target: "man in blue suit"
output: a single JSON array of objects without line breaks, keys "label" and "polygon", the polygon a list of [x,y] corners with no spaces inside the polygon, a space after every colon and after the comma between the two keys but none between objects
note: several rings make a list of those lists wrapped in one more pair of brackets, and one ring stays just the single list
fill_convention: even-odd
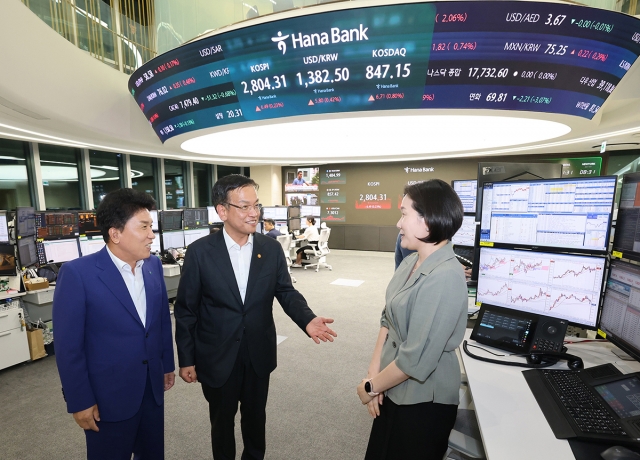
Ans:
[{"label": "man in blue suit", "polygon": [[156,203],[148,194],[130,189],[121,189],[107,194],[97,210],[97,224],[101,229],[106,245],[101,251],[64,264],[59,272],[53,303],[53,320],[56,326],[56,359],[68,411],[85,431],[88,460],[130,460],[133,452],[136,459],[164,459],[164,416],[163,393],[174,385],[175,377],[170,314],[161,263],[157,257],[150,257],[150,247],[155,236],[152,231],[152,219],[149,211]]}]

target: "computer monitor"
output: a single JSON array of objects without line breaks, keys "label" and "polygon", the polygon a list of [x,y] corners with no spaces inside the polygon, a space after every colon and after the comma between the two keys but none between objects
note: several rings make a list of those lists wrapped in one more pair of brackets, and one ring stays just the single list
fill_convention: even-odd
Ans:
[{"label": "computer monitor", "polygon": [[599,326],[599,333],[614,344],[636,359],[640,361],[640,331],[637,326],[640,322],[640,266],[618,260],[613,260],[610,265],[606,285]]},{"label": "computer monitor", "polygon": [[481,247],[480,251],[477,293],[477,302],[565,320],[585,328],[595,328],[598,317],[598,310],[603,284],[606,258],[582,255],[550,253]]},{"label": "computer monitor", "polygon": [[185,247],[185,242],[184,233],[181,229],[176,231],[164,231],[161,233],[162,237],[162,250],[165,251],[170,248],[176,249]]},{"label": "computer monitor", "polygon": [[304,217],[311,215],[311,216],[318,217],[320,216],[321,208],[320,206],[308,205],[303,205],[300,207],[301,211],[300,215]]},{"label": "computer monitor", "polygon": [[158,215],[158,211],[156,210],[151,210],[149,211],[152,219],[152,231],[156,232],[159,231]]},{"label": "computer monitor", "polygon": [[288,220],[288,211],[287,207],[282,207],[263,207],[263,218],[270,218],[276,220]]},{"label": "computer monitor", "polygon": [[92,211],[78,211],[78,227],[80,235],[93,236],[101,236],[101,229],[98,227],[97,222],[96,212]]},{"label": "computer monitor", "polygon": [[605,253],[608,248],[612,214],[616,185],[616,176],[593,177],[485,183],[483,187],[482,215],[480,229],[480,243],[515,246],[529,246],[537,248],[561,248],[566,251],[593,252]]},{"label": "computer monitor", "polygon": [[42,264],[51,263],[62,263],[74,260],[80,257],[78,238],[71,238],[73,239],[47,240],[37,244],[43,249],[38,251],[39,262]]},{"label": "computer monitor", "polygon": [[15,223],[16,229],[16,237],[24,237],[31,236],[35,235],[35,207],[16,207],[16,219]]},{"label": "computer monitor", "polygon": [[0,211],[0,243],[8,243],[9,241],[9,235],[7,217],[7,212],[5,211]]},{"label": "computer monitor", "polygon": [[462,224],[460,228],[453,237],[451,241],[456,246],[462,246],[473,247],[475,242],[476,230],[475,215],[471,216],[463,216],[463,220]]},{"label": "computer monitor", "polygon": [[288,218],[296,218],[301,217],[301,207],[299,206],[289,206],[288,209]]},{"label": "computer monitor", "polygon": [[183,216],[183,229],[208,228],[209,221],[208,218],[209,217],[207,208],[185,208]]},{"label": "computer monitor", "polygon": [[150,250],[152,254],[159,253],[162,251],[161,244],[161,238],[159,233],[155,233],[155,237],[151,245],[151,246]]},{"label": "computer monitor", "polygon": [[[300,229],[303,230],[307,228],[308,226],[306,217],[304,217],[300,219]],[[314,220],[315,220],[314,227],[320,229],[321,220],[320,217],[315,217]]]},{"label": "computer monitor", "polygon": [[17,267],[16,262],[14,245],[10,244],[0,244],[0,276],[17,276]]},{"label": "computer monitor", "polygon": [[20,266],[24,268],[37,264],[38,260],[35,240],[32,235],[31,237],[22,237],[17,240],[18,255],[19,261]]},{"label": "computer monitor", "polygon": [[81,236],[79,239],[80,248],[80,252],[81,256],[86,256],[97,252],[101,250],[106,244],[102,236]]},{"label": "computer monitor", "polygon": [[622,186],[614,236],[612,246],[613,250],[622,252],[624,257],[634,260],[640,260],[640,172],[626,174],[622,176]]},{"label": "computer monitor", "polygon": [[169,210],[167,211],[159,211],[159,217],[160,227],[161,231],[169,231],[182,230],[183,228],[182,220],[183,216],[183,210]]},{"label": "computer monitor", "polygon": [[208,221],[209,225],[210,225],[218,223],[222,223],[222,221],[217,212],[215,207],[213,206],[207,206],[208,217]]},{"label": "computer monitor", "polygon": [[476,207],[477,185],[477,179],[471,180],[452,180],[452,186],[454,190],[458,195],[463,205],[464,213],[476,213]]},{"label": "computer monitor", "polygon": [[[288,222],[288,226],[290,231],[300,230],[301,228],[301,220],[303,219],[297,218],[293,218],[295,219],[290,219]],[[305,226],[306,224],[306,218],[305,220]]]},{"label": "computer monitor", "polygon": [[36,235],[38,239],[51,240],[69,238],[77,238],[79,235],[78,220],[78,216],[76,212],[68,211],[44,211],[44,212],[35,212]]},{"label": "computer monitor", "polygon": [[184,242],[186,248],[192,243],[197,240],[204,237],[208,236],[210,233],[208,226],[205,228],[200,228],[194,229],[184,230]]}]

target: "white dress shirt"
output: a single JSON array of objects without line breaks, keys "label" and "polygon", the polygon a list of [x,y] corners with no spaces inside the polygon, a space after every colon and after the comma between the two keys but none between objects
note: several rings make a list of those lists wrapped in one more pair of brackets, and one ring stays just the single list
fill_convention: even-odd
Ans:
[{"label": "white dress shirt", "polygon": [[249,234],[247,242],[242,247],[231,238],[223,227],[223,234],[235,276],[243,303],[244,304],[247,287],[250,267],[253,247],[253,234]]},{"label": "white dress shirt", "polygon": [[109,255],[111,259],[116,266],[123,279],[143,325],[146,325],[146,313],[147,309],[146,298],[146,294],[142,269],[145,260],[140,260],[136,262],[135,273],[132,273],[131,266],[114,255],[110,250],[108,246],[106,246]]}]

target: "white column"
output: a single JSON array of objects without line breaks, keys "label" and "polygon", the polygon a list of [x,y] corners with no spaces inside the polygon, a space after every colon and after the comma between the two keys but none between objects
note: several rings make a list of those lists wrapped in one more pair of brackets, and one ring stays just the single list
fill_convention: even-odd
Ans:
[{"label": "white column", "polygon": [[30,142],[29,144],[31,157],[32,171],[32,175],[34,183],[33,189],[35,193],[35,200],[34,207],[38,210],[46,210],[46,206],[42,174],[39,152],[39,145],[35,142]]},{"label": "white column", "polygon": [[274,206],[283,204],[282,179],[282,166],[266,165],[268,166],[251,166],[251,178],[260,186],[258,194],[261,202],[264,206]]}]

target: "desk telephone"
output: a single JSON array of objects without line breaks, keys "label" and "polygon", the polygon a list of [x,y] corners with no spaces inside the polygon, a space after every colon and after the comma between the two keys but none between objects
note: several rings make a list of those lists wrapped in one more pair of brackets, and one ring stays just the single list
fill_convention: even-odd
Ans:
[{"label": "desk telephone", "polygon": [[471,339],[483,344],[511,352],[526,357],[526,363],[492,360],[474,355],[468,351],[466,341],[463,348],[468,355],[480,360],[524,367],[545,367],[553,365],[564,358],[571,369],[581,369],[583,365],[582,360],[578,357],[564,353],[566,349],[563,344],[568,324],[566,320],[557,319],[524,312],[508,310],[484,304],[481,308],[475,325],[471,335]]}]

